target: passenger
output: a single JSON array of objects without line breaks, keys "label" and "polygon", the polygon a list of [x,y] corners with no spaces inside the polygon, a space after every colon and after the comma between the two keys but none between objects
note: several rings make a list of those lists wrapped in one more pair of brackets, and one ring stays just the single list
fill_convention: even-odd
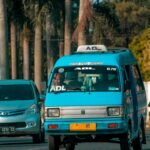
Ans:
[{"label": "passenger", "polygon": [[63,74],[57,73],[55,77],[54,84],[52,84],[57,86],[60,85],[58,86],[64,85],[64,78]]}]

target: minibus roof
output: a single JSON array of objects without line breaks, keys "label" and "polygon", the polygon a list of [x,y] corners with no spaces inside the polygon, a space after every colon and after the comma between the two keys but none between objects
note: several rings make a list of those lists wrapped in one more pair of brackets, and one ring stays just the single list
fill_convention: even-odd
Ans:
[{"label": "minibus roof", "polygon": [[109,65],[118,66],[130,64],[134,64],[138,62],[136,60],[135,58],[129,49],[121,48],[117,48],[115,49],[108,49],[107,51],[95,52],[77,52],[73,54],[64,56],[62,57],[56,62],[55,67],[67,66],[78,65]]}]

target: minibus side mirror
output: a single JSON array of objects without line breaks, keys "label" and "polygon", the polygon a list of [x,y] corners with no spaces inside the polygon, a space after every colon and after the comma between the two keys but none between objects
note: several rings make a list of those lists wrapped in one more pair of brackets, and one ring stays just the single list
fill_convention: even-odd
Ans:
[{"label": "minibus side mirror", "polygon": [[150,103],[149,101],[148,107],[150,107]]}]

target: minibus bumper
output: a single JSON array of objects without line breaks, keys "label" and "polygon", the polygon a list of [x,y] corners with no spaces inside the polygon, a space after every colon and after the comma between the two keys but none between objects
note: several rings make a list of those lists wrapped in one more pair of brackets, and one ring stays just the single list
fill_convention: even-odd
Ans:
[{"label": "minibus bumper", "polygon": [[[115,135],[120,135],[126,132],[127,132],[128,128],[128,124],[126,120],[119,118],[108,119],[108,121],[105,117],[105,119],[88,119],[84,120],[80,119],[80,120],[75,119],[63,120],[45,120],[45,125],[44,123],[45,128],[45,132],[49,135],[86,135],[90,134],[99,135],[111,135],[115,137]],[[84,130],[78,129],[71,129],[71,125],[75,125],[73,124],[77,124],[77,126],[84,125],[95,124],[95,129],[90,129],[92,130],[86,129],[82,129]]]}]

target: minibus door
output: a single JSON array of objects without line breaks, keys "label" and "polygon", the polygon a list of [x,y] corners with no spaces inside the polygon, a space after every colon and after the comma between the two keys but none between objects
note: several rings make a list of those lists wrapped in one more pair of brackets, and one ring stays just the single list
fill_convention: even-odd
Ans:
[{"label": "minibus door", "polygon": [[129,86],[131,93],[132,106],[133,110],[132,118],[133,120],[132,119],[133,123],[133,128],[131,128],[135,130],[133,131],[137,131],[138,127],[138,105],[137,98],[136,87],[136,83],[133,75],[132,68],[132,67],[128,65],[126,66],[125,67],[126,73],[128,77],[129,82]]}]

